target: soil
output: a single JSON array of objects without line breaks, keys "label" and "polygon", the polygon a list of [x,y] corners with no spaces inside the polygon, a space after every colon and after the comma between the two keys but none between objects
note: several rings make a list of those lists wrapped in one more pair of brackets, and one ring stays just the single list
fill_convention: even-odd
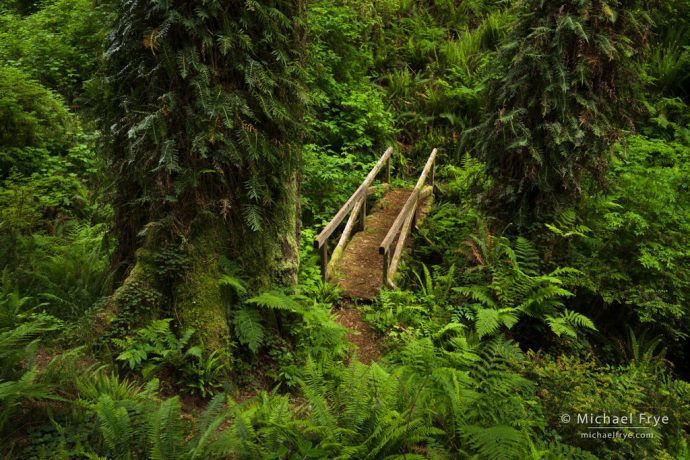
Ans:
[{"label": "soil", "polygon": [[380,343],[382,338],[379,333],[362,319],[361,312],[352,306],[346,304],[344,307],[334,312],[335,319],[340,324],[349,329],[347,340],[353,344],[354,348],[352,355],[356,356],[358,360],[364,364],[368,364],[379,359],[381,355],[380,352],[381,347]]}]

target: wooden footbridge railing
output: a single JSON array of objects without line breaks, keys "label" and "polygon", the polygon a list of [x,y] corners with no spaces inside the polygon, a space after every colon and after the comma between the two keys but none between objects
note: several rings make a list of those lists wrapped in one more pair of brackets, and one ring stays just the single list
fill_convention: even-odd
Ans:
[{"label": "wooden footbridge railing", "polygon": [[[363,244],[355,238],[352,242],[357,249],[350,250],[348,244],[354,229],[364,230],[367,211],[366,201],[373,182],[385,164],[387,167],[384,182],[390,185],[392,148],[388,148],[358,188],[316,238],[314,243],[320,255],[321,271],[324,281],[330,279],[333,274],[335,266],[347,248],[348,254],[346,258],[360,262],[360,257],[367,258],[360,263],[369,265],[365,273],[361,273],[357,276],[345,276],[354,280],[361,276],[375,282],[377,286],[394,287],[393,281],[407,237],[416,225],[420,206],[424,198],[433,193],[435,163],[437,150],[432,151],[414,189],[407,195],[408,188],[390,193],[398,197],[395,206],[388,205],[386,209],[386,220],[377,219],[374,232],[366,235],[367,243]],[[329,258],[328,240],[349,214],[349,217],[331,257]],[[383,264],[382,271],[371,266],[373,261],[382,259]],[[400,206],[403,198],[407,197],[404,205]],[[430,186],[426,186],[427,178],[430,178]],[[378,218],[383,215],[376,215],[371,218]],[[391,225],[392,217],[396,216]],[[383,238],[381,240],[371,238]],[[378,253],[375,245],[378,245]]]},{"label": "wooden footbridge railing", "polygon": [[[418,210],[423,197],[428,194],[433,193],[434,179],[435,175],[434,166],[437,153],[437,149],[433,149],[422,172],[414,189],[390,229],[379,248],[379,252],[383,257],[383,263],[382,282],[384,287],[394,287],[393,281],[401,255],[407,237],[416,223]],[[391,257],[390,249],[398,234],[397,243]],[[430,181],[430,186],[426,189],[425,184],[428,174],[431,174]]]},{"label": "wooden footbridge railing", "polygon": [[[360,186],[340,209],[335,216],[315,239],[314,245],[319,252],[322,277],[325,282],[328,278],[333,267],[341,255],[349,239],[356,221],[359,216],[359,229],[364,231],[366,215],[366,200],[370,186],[385,164],[386,168],[386,183],[390,184],[391,170],[391,164],[390,160],[394,148],[389,147],[374,166]],[[336,247],[333,252],[333,256],[329,264],[328,239],[349,213],[350,215],[348,221]]]}]

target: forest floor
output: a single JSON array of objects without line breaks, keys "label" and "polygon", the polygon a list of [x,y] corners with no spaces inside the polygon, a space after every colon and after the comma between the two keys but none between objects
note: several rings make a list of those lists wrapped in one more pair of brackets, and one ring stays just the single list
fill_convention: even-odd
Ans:
[{"label": "forest floor", "polygon": [[348,333],[347,337],[348,341],[354,345],[354,354],[361,363],[368,364],[379,359],[382,353],[382,343],[383,337],[370,325],[363,320],[361,311],[347,301],[341,308],[334,312],[336,321],[348,329]]}]

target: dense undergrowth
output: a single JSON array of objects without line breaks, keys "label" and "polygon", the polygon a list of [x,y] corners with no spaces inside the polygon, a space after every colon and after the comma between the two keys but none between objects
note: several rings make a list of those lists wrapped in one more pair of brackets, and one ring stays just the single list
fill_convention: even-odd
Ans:
[{"label": "dense undergrowth", "polygon": [[[220,289],[219,301],[228,313],[228,346],[210,352],[194,327],[180,327],[174,311],[161,318],[162,292],[134,282],[126,292],[129,309],[106,321],[114,275],[124,268],[111,265],[115,248],[112,179],[100,151],[105,133],[96,130],[105,78],[100,70],[104,40],[116,18],[116,2],[49,0],[38,3],[0,1],[0,454],[5,458],[285,458],[690,459],[690,106],[690,2],[678,0],[650,6],[637,1],[506,1],[313,0],[306,9],[306,80],[310,109],[305,116],[301,195],[302,220],[299,283],[257,292],[234,260],[217,261],[223,272],[208,282]],[[414,254],[404,259],[397,290],[385,290],[370,304],[350,305],[336,288],[321,281],[313,237],[348,197],[386,146],[395,144],[394,173],[397,184],[412,180],[433,146],[441,151],[434,207],[416,236]],[[602,439],[583,436],[587,425],[565,421],[564,414],[665,415],[665,422],[645,429],[646,437]],[[381,361],[360,363],[331,312],[344,304],[357,309],[381,335]],[[191,260],[180,248],[168,247],[146,255],[157,281],[164,285],[180,277]],[[560,160],[533,161],[500,186],[503,151],[519,152],[526,147],[555,153]],[[575,35],[592,67],[602,58],[601,75],[580,74],[568,40]],[[613,80],[598,79],[617,61],[626,63]],[[518,210],[532,198],[539,201],[537,217]],[[536,30],[527,30],[532,19],[557,4]],[[520,79],[538,64],[545,67],[540,80]],[[555,32],[557,51],[538,37]],[[542,85],[552,100],[531,101]],[[591,17],[600,17],[607,27],[588,29]],[[606,93],[606,84],[624,85],[627,77],[631,86]],[[615,96],[626,104],[597,109]],[[636,432],[621,422],[617,432],[633,437]],[[529,175],[540,167],[554,169],[543,176]],[[574,87],[588,96],[571,102]],[[586,107],[588,119],[572,107]]]}]

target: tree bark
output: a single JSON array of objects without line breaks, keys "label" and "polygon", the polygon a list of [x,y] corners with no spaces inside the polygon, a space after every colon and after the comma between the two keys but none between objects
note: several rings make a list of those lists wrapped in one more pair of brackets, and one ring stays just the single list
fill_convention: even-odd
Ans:
[{"label": "tree bark", "polygon": [[228,321],[230,305],[219,284],[225,258],[237,266],[253,291],[275,286],[296,283],[299,248],[299,179],[301,124],[304,102],[304,1],[204,2],[122,0],[105,59],[101,126],[106,135],[103,150],[114,178],[115,237],[119,243],[112,263],[119,280],[102,318],[106,328],[116,322],[126,331],[162,315],[175,317],[181,330],[192,326],[208,351],[225,347],[230,340]]}]

